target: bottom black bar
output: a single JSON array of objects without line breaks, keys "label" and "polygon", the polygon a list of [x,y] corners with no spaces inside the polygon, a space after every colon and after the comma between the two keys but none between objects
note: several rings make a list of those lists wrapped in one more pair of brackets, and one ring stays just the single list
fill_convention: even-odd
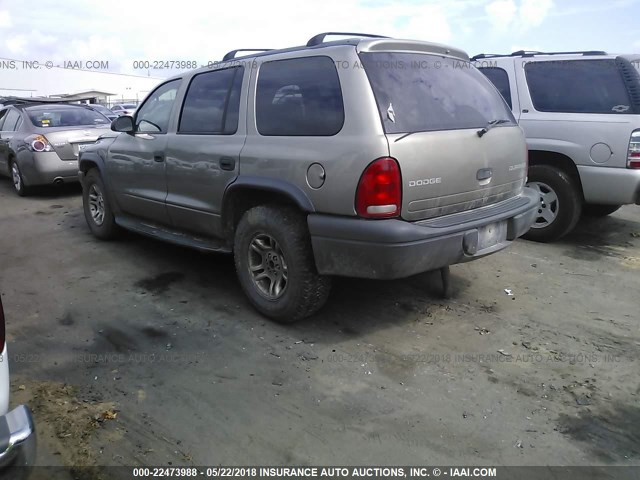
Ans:
[{"label": "bottom black bar", "polygon": [[144,466],[128,467],[117,466],[89,467],[11,467],[0,470],[0,480],[125,480],[161,478],[166,479],[192,479],[215,478],[257,479],[257,480],[278,479],[322,478],[331,479],[393,478],[410,479],[489,478],[505,480],[640,480],[640,466],[549,467],[440,466],[300,466],[292,467],[270,466],[246,466],[224,467],[218,466],[180,467],[164,466],[148,467]]}]

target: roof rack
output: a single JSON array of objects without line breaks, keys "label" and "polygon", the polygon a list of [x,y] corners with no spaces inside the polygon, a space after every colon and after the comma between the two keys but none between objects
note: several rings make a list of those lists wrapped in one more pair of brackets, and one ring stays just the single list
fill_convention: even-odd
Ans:
[{"label": "roof rack", "polygon": [[326,36],[348,36],[370,38],[390,38],[388,37],[379,35],[371,34],[360,33],[346,32],[324,32],[314,36],[307,42],[306,46],[310,47],[322,44]]},{"label": "roof rack", "polygon": [[0,96],[0,104],[5,105],[18,105],[25,104],[46,103],[50,103],[54,104],[59,103],[68,103],[73,101],[88,100],[94,97],[90,97],[81,99],[74,99],[72,100],[55,98],[43,97],[24,97],[6,96],[4,97]]},{"label": "roof rack", "polygon": [[229,52],[225,54],[222,61],[227,61],[235,58],[237,53],[242,52],[265,52],[273,50],[274,49],[237,49]]},{"label": "roof rack", "polygon": [[519,50],[510,54],[479,54],[472,57],[470,61],[475,61],[481,59],[501,57],[530,57],[538,55],[581,55],[585,56],[594,55],[604,55],[608,54],[604,51],[575,51],[553,52],[527,51],[523,50]]}]

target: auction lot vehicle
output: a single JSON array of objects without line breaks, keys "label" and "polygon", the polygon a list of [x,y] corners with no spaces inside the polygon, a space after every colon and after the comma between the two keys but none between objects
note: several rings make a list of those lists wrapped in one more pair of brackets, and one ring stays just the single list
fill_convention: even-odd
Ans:
[{"label": "auction lot vehicle", "polygon": [[[34,464],[36,453],[36,434],[32,417],[30,410],[25,405],[21,405],[8,412],[10,387],[8,359],[5,337],[5,320],[2,302],[0,297],[0,339],[2,346],[2,351],[0,365],[0,478],[4,478],[4,469],[10,467],[19,467],[30,466]],[[26,471],[20,470],[20,474],[24,475]],[[14,474],[11,478],[18,478]]]},{"label": "auction lot vehicle", "polygon": [[133,116],[120,116],[111,126],[121,134],[100,140],[81,153],[79,162],[85,214],[90,229],[98,238],[112,238],[120,227],[203,250],[233,252],[240,284],[255,308],[263,314],[284,323],[310,316],[326,302],[332,275],[393,280],[475,259],[499,251],[528,230],[537,211],[538,195],[524,186],[528,164],[524,134],[494,86],[471,65],[467,54],[449,46],[359,34],[339,34],[356,38],[327,42],[321,33],[301,47],[268,51],[238,58],[233,50],[218,64],[168,79],[151,92]]},{"label": "auction lot vehicle", "polygon": [[0,174],[11,176],[16,193],[21,196],[28,195],[31,186],[77,182],[78,161],[78,151],[97,140],[98,136],[107,131],[110,122],[104,115],[84,106],[56,103],[35,103],[21,101],[0,109]]},{"label": "auction lot vehicle", "polygon": [[85,104],[84,106],[87,108],[91,109],[100,113],[106,117],[111,121],[118,117],[119,115],[115,113],[104,105],[96,104]]},{"label": "auction lot vehicle", "polygon": [[111,107],[111,111],[118,116],[125,115],[133,115],[138,107],[134,104],[117,104]]},{"label": "auction lot vehicle", "polygon": [[573,229],[581,215],[606,216],[625,204],[640,204],[640,73],[640,55],[614,55],[599,51],[549,53],[520,51],[507,55],[477,55],[471,60],[498,88],[526,133],[529,152],[528,186],[538,191],[540,201],[537,218],[526,238],[539,241],[551,241],[561,238]]}]

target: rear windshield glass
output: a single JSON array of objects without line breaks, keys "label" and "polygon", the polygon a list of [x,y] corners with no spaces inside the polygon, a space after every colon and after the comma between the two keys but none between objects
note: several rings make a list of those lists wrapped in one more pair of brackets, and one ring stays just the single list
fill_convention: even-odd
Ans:
[{"label": "rear windshield glass", "polygon": [[515,125],[515,119],[502,98],[488,79],[468,62],[439,56],[416,53],[399,53],[377,52],[361,54],[362,62],[373,89],[386,133],[398,133],[475,128],[483,128],[489,121],[500,120],[508,120],[502,125]]},{"label": "rear windshield glass", "polygon": [[29,118],[35,127],[53,127],[76,126],[83,126],[102,125],[110,123],[109,119],[100,113],[83,107],[72,108],[58,107],[53,106],[42,108],[43,107],[29,109],[26,111]]}]

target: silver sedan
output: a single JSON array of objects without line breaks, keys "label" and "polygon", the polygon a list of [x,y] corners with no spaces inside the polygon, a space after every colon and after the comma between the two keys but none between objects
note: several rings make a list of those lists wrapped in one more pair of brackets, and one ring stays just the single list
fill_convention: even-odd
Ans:
[{"label": "silver sedan", "polygon": [[78,182],[78,154],[86,145],[94,143],[101,134],[109,131],[110,120],[99,112],[81,105],[29,103],[22,103],[3,107],[0,111],[0,174],[11,176],[16,193],[21,196],[27,195],[31,186]]}]

